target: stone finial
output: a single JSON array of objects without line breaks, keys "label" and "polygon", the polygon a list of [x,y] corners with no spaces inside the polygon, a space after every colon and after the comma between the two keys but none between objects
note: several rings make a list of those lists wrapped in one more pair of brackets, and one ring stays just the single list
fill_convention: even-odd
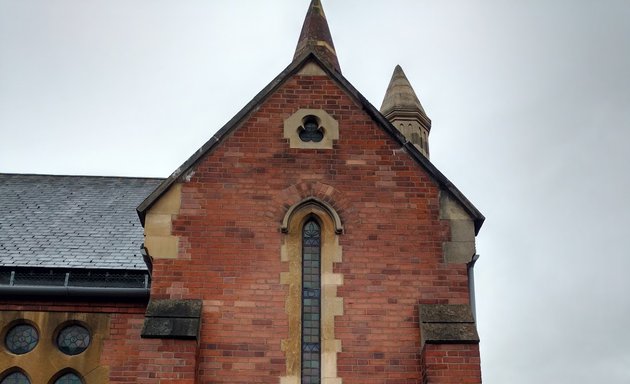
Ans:
[{"label": "stone finial", "polygon": [[341,71],[324,11],[320,0],[312,0],[304,22],[294,57],[295,59],[310,51],[317,53],[319,57],[327,62],[332,68],[341,74]]},{"label": "stone finial", "polygon": [[398,129],[404,134],[408,141],[412,142],[428,159],[429,155],[428,138],[431,126],[431,121],[426,114],[415,92],[400,65],[397,65],[394,71],[383,101],[381,108],[381,113]]}]

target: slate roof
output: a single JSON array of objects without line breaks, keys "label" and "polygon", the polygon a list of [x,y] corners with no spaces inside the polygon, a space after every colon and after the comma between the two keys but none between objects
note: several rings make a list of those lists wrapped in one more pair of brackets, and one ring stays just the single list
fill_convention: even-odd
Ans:
[{"label": "slate roof", "polygon": [[0,174],[0,267],[28,267],[102,269],[147,270],[140,251],[143,240],[143,229],[134,208],[164,180],[141,178]]}]

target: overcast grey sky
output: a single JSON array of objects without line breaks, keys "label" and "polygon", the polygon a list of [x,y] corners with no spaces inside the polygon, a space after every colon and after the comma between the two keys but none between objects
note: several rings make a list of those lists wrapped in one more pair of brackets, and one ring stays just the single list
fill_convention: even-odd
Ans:
[{"label": "overcast grey sky", "polygon": [[[527,1],[437,0],[323,0],[344,75],[378,108],[395,64],[402,65],[433,122],[430,141],[432,160],[488,218],[477,240],[481,258],[476,267],[478,312],[484,383],[626,384],[630,382],[630,278],[629,162],[627,144],[630,139],[630,0],[531,0]],[[206,0],[0,0],[0,172],[146,176],[166,177],[290,63],[309,0],[230,1]]]}]

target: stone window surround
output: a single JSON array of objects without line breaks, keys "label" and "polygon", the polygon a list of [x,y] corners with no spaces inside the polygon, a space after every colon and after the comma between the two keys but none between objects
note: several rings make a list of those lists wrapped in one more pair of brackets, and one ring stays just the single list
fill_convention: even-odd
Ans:
[{"label": "stone window surround", "polygon": [[[290,148],[309,149],[332,149],[335,141],[339,139],[339,124],[333,117],[324,110],[320,109],[299,109],[284,121],[284,138],[289,140]],[[300,129],[303,125],[305,120],[309,116],[315,116],[324,135],[322,140],[318,142],[309,141],[309,142],[302,141],[299,135]]]},{"label": "stone window surround", "polygon": [[[17,355],[21,355],[26,354],[33,350],[36,347],[40,340],[39,330],[38,330],[36,325],[28,321],[18,320],[11,323],[2,330],[2,335],[3,345],[6,350],[13,354]],[[20,326],[24,326],[29,327],[33,330],[36,336],[35,339],[36,339],[32,346],[26,347],[27,351],[20,351],[12,350],[12,346],[9,343],[9,334],[15,329]],[[14,345],[14,349],[20,349],[16,348]]]},{"label": "stone window surround", "polygon": [[16,374],[20,374],[24,376],[25,376],[29,383],[32,383],[32,381],[28,374],[24,371],[18,367],[12,367],[0,373],[0,383],[2,383],[10,376]]},{"label": "stone window surround", "polygon": [[[0,314],[0,323],[2,327],[0,331],[0,336],[3,340],[10,328],[19,323],[25,323],[35,326],[40,336],[40,340],[33,350],[21,355],[12,354],[5,347],[0,349],[0,367],[8,367],[0,372],[0,378],[17,371],[25,374],[32,383],[52,383],[64,374],[71,372],[77,374],[85,384],[105,384],[109,382],[109,368],[99,365],[102,348],[103,340],[109,332],[109,315],[93,313],[16,311],[5,311]],[[59,330],[71,324],[79,324],[88,329],[91,335],[91,343],[87,350],[77,355],[69,356],[62,353],[57,347],[56,341]]]},{"label": "stone window surround", "polygon": [[343,274],[333,273],[333,264],[342,262],[342,249],[339,243],[339,236],[343,231],[339,217],[331,206],[315,198],[309,198],[295,205],[288,210],[283,221],[282,230],[285,234],[281,250],[281,261],[289,263],[289,271],[281,273],[281,283],[288,286],[288,292],[285,307],[289,320],[289,338],[282,341],[282,349],[286,357],[286,376],[280,378],[280,384],[300,384],[301,370],[301,301],[302,249],[301,245],[302,237],[302,227],[309,219],[316,217],[321,225],[321,271],[322,293],[321,304],[322,308],[321,323],[321,356],[322,384],[341,384],[342,380],[337,375],[337,354],[342,351],[341,341],[335,338],[335,317],[343,315],[343,299],[337,296],[337,287],[343,285]]},{"label": "stone window surround", "polygon": [[78,377],[82,384],[83,383],[85,382],[81,376],[80,374],[79,374],[75,371],[71,369],[67,369],[57,373],[51,381],[51,384],[57,384],[58,381],[66,375],[69,374],[73,374]]}]

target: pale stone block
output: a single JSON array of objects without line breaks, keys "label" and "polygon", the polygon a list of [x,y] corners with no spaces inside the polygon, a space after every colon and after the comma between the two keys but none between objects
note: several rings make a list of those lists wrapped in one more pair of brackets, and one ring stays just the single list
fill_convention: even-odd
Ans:
[{"label": "pale stone block", "polygon": [[285,377],[281,377],[280,380],[280,384],[300,384],[300,378],[298,377],[292,376],[289,376]]},{"label": "pale stone block", "polygon": [[455,200],[446,192],[440,192],[440,219],[461,220],[466,220],[464,219],[472,220],[472,218],[461,205],[460,203]]},{"label": "pale stone block", "polygon": [[327,76],[326,72],[318,65],[315,63],[311,61],[309,61],[298,73],[298,75],[305,76]]},{"label": "pale stone block", "polygon": [[447,242],[443,244],[444,260],[448,263],[467,263],[471,261],[475,253],[475,245],[474,241],[470,242]]},{"label": "pale stone block", "polygon": [[337,378],[337,352],[323,352],[321,357],[322,361],[322,376],[325,378]]},{"label": "pale stone block", "polygon": [[171,214],[166,214],[150,213],[146,215],[145,224],[145,235],[149,236],[153,235],[162,236],[166,236],[171,235],[172,231],[172,218]]},{"label": "pale stone block", "polygon": [[149,213],[157,213],[174,214],[178,214],[181,206],[181,184],[173,184],[153,205],[149,211]]},{"label": "pale stone block", "polygon": [[324,273],[322,276],[322,285],[327,286],[325,285],[330,285],[339,286],[343,285],[343,275],[339,274],[329,273]]},{"label": "pale stone block", "polygon": [[281,284],[286,285],[291,284],[291,273],[289,272],[281,272],[280,280]]},{"label": "pale stone block", "polygon": [[177,258],[178,253],[178,249],[179,239],[174,236],[147,236],[145,239],[145,246],[147,249],[150,256],[154,258],[171,259]]},{"label": "pale stone block", "polygon": [[335,236],[334,245],[334,251],[333,253],[332,260],[334,263],[338,263],[342,262],[343,256],[343,249],[339,244],[339,236]]},{"label": "pale stone block", "polygon": [[325,311],[333,316],[339,316],[343,315],[344,310],[343,309],[343,298],[335,297],[331,297],[331,298],[327,300],[324,304],[324,309]]},{"label": "pale stone block", "polygon": [[469,219],[464,220],[450,220],[451,236],[451,241],[456,242],[460,241],[469,242],[475,242],[475,233],[474,222]]},{"label": "pale stone block", "polygon": [[288,262],[289,260],[289,255],[288,250],[286,244],[283,244],[281,247],[281,262]]}]

